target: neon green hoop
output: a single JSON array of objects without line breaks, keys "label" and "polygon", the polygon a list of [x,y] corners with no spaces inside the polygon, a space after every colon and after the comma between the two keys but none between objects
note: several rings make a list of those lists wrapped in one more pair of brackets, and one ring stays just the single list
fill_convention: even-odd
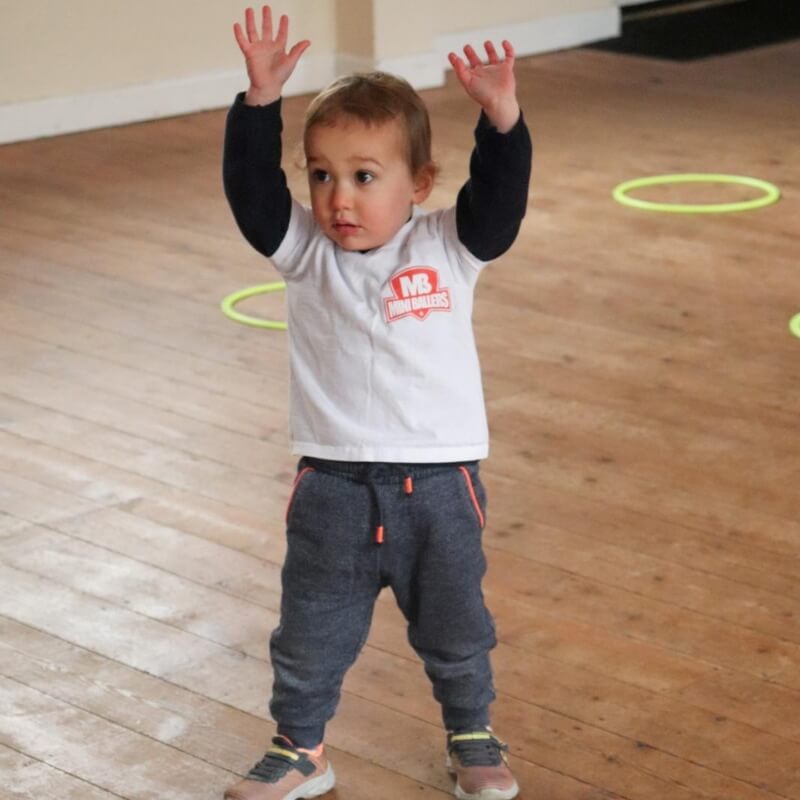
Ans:
[{"label": "neon green hoop", "polygon": [[789,330],[795,337],[800,338],[800,312],[791,318],[789,322]]},{"label": "neon green hoop", "polygon": [[277,292],[286,289],[286,284],[281,281],[246,288],[233,293],[224,298],[221,303],[221,310],[229,318],[237,322],[256,327],[277,330],[285,330],[289,327],[286,322],[277,321],[254,317],[236,311],[235,306],[241,301],[257,295]]},{"label": "neon green hoop", "polygon": [[[701,213],[722,213],[752,210],[773,204],[781,198],[780,190],[773,184],[760,179],[737,175],[702,173],[688,173],[651,176],[630,180],[616,186],[612,193],[615,200],[624,205],[643,210],[690,214]],[[659,203],[630,197],[627,193],[635,189],[659,185],[697,182],[738,184],[763,190],[764,195],[748,201],[708,204]]]}]

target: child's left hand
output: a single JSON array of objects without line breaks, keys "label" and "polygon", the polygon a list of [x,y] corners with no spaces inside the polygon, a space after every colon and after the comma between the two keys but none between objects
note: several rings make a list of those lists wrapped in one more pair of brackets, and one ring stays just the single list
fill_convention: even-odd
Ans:
[{"label": "child's left hand", "polygon": [[448,58],[459,80],[468,94],[481,105],[490,121],[501,133],[508,132],[517,122],[520,111],[516,95],[514,68],[514,52],[511,44],[505,39],[502,43],[506,58],[501,62],[491,40],[484,43],[488,59],[488,64],[482,63],[472,46],[467,44],[463,49],[470,66],[454,53],[449,53]]}]

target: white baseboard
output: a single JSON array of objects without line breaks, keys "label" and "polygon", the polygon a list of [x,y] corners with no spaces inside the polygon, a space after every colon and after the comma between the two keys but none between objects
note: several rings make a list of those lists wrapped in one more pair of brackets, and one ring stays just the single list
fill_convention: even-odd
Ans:
[{"label": "white baseboard", "polygon": [[[172,80],[79,95],[57,97],[0,106],[0,144],[156,119],[221,108],[231,104],[237,92],[247,89],[247,76],[242,68]],[[305,56],[286,85],[286,94],[293,95],[315,92],[330,81],[335,71],[335,54]]]},{"label": "white baseboard", "polygon": [[560,16],[540,18],[529,21],[439,36],[435,40],[436,49],[445,55],[451,51],[461,53],[464,45],[469,42],[473,44],[478,52],[482,52],[482,45],[485,40],[492,40],[500,53],[499,42],[506,38],[513,43],[516,56],[522,57],[574,47],[620,35],[621,15],[618,7],[597,10]]},{"label": "white baseboard", "polygon": [[[236,69],[180,79],[87,94],[0,105],[0,144],[191,113],[224,107],[231,103],[236,93],[246,88],[246,77],[243,70]],[[286,96],[315,92],[339,75],[356,70],[380,69],[403,76],[419,89],[443,86],[449,50],[460,52],[465,43],[471,42],[477,46],[487,39],[497,42],[505,38],[511,40],[519,57],[577,46],[618,35],[620,28],[620,10],[615,7],[586,12],[437,36],[432,52],[374,62],[369,59],[330,54],[305,56],[285,88]]]},{"label": "white baseboard", "polygon": [[437,36],[434,40],[433,52],[392,59],[385,59],[371,65],[362,58],[355,69],[381,69],[406,78],[415,88],[420,89],[442,86],[449,66],[446,55],[451,51],[461,54],[465,43],[471,43],[482,53],[482,43],[487,39],[499,44],[504,38],[512,41],[518,58],[577,46],[620,35],[621,14],[617,7],[554,17],[548,17],[522,22]]},{"label": "white baseboard", "polygon": [[0,106],[0,143],[50,136],[183,114],[219,106],[242,88],[242,77],[240,71],[198,76],[182,80],[168,81],[72,96],[64,96]]}]

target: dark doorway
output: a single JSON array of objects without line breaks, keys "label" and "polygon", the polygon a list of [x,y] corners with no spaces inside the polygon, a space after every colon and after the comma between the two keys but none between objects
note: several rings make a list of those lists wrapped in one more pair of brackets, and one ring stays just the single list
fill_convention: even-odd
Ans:
[{"label": "dark doorway", "polygon": [[595,43],[588,47],[596,49],[642,55],[657,58],[684,61],[724,54],[800,38],[800,0],[672,0],[665,2],[651,2],[623,9],[622,33],[620,37]]}]

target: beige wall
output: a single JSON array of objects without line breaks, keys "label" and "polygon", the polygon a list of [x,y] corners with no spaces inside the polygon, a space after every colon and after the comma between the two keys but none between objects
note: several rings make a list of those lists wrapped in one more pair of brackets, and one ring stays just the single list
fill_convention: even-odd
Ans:
[{"label": "beige wall", "polygon": [[374,0],[335,0],[336,22],[336,51],[360,58],[372,58],[374,53]]},{"label": "beige wall", "polygon": [[[150,83],[240,67],[241,57],[232,32],[232,24],[242,18],[247,0],[61,0],[0,0],[0,104],[65,95],[74,95]],[[334,0],[279,0],[272,4],[275,11],[288,13],[293,23],[289,33],[312,39],[317,52],[332,52],[335,46]]]},{"label": "beige wall", "polygon": [[[390,58],[429,50],[435,37],[440,34],[479,29],[524,22],[543,17],[564,15],[616,6],[615,0],[500,0],[476,2],[472,0],[407,0],[400,2],[393,0],[375,0],[376,14],[376,50],[379,57]],[[425,25],[421,26],[418,20],[425,20]]]},{"label": "beige wall", "polygon": [[[244,6],[253,0],[0,0],[0,144],[223,107],[247,84],[244,64],[232,31],[234,21],[243,21]],[[418,88],[441,86],[448,66],[446,54],[470,39],[479,47],[484,37],[512,39],[520,56],[573,46],[614,35],[618,30],[618,4],[633,0],[274,0],[274,16],[287,12],[291,20],[290,41],[307,38],[313,42],[285,89],[286,95],[314,92],[345,72],[379,67],[403,76]]]},{"label": "beige wall", "polygon": [[[231,32],[233,22],[241,18],[245,0],[19,0],[0,0],[0,105],[57,96],[83,94],[241,68],[241,59]],[[428,51],[437,33],[472,29],[613,6],[613,0],[406,0],[278,0],[272,5],[276,13],[287,12],[292,19],[292,37],[312,39],[313,46],[308,55],[326,57],[338,52],[362,58],[390,58]]]},{"label": "beige wall", "polygon": [[[475,28],[491,27],[500,23],[521,22],[536,18],[570,14],[612,6],[616,3],[607,0],[504,0],[501,4],[496,2],[466,3],[459,0],[438,0],[429,4],[435,12],[432,22],[436,33]],[[502,15],[498,15],[497,11],[499,4],[503,7]]]}]

